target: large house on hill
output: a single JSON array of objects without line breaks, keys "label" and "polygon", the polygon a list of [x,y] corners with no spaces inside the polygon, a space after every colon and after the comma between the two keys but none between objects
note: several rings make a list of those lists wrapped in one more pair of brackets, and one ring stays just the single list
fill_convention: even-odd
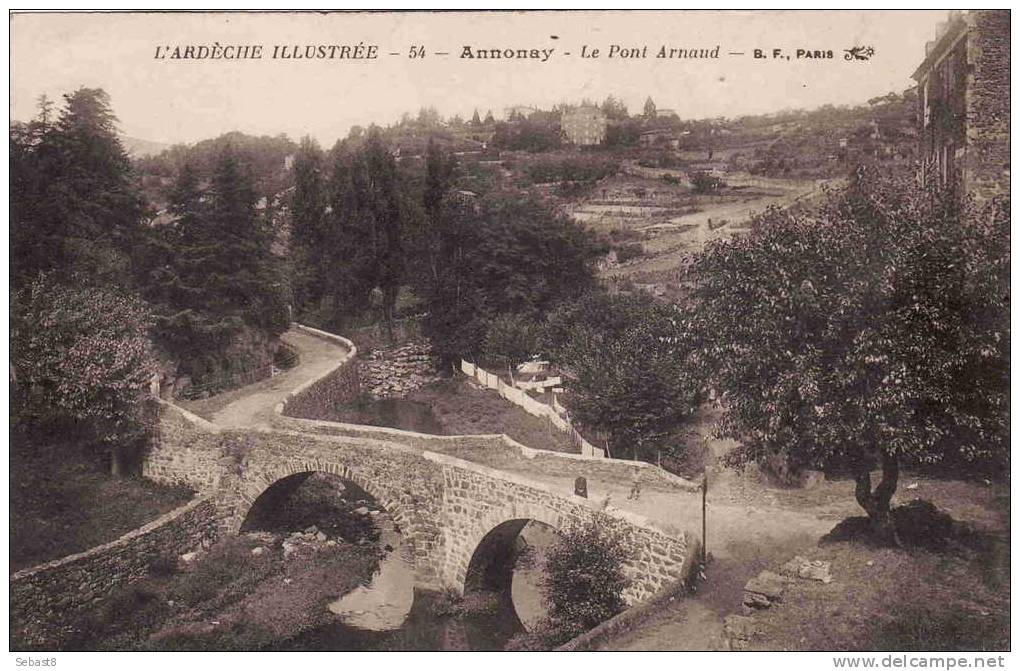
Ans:
[{"label": "large house on hill", "polygon": [[593,105],[582,105],[564,112],[561,117],[561,127],[569,142],[579,146],[588,146],[602,144],[605,140],[607,125],[607,118],[603,112]]}]

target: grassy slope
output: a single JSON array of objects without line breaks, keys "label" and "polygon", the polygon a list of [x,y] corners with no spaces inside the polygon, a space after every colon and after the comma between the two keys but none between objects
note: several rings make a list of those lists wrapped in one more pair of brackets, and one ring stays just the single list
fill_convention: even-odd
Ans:
[{"label": "grassy slope", "polygon": [[12,572],[109,542],[175,508],[192,497],[187,490],[166,487],[135,478],[113,479],[88,457],[82,446],[71,441],[33,444],[23,437],[12,434],[10,470],[10,568]]},{"label": "grassy slope", "polygon": [[439,382],[414,392],[408,397],[412,400],[428,403],[447,435],[459,435],[504,433],[519,442],[530,447],[565,452],[575,452],[567,436],[545,419],[533,416],[499,396],[496,392],[481,388],[468,382],[465,378]]},{"label": "grassy slope", "polygon": [[[496,392],[482,388],[459,376],[454,379],[440,381],[414,391],[407,395],[406,399],[429,407],[441,428],[442,435],[505,434],[528,447],[564,452],[576,452],[568,437],[543,418],[533,416],[499,396]],[[341,422],[382,424],[368,413],[352,404],[334,411],[328,419]],[[393,427],[412,431],[421,429],[410,425]]]},{"label": "grassy slope", "polygon": [[252,555],[251,550],[265,542],[248,535],[223,540],[183,572],[171,565],[153,567],[148,578],[117,590],[93,611],[78,619],[69,638],[58,647],[71,650],[256,650],[290,638],[302,631],[330,620],[326,603],[360,585],[374,570],[378,561],[373,548],[344,544],[309,554],[299,554],[285,560],[278,544],[272,543],[262,555]]}]

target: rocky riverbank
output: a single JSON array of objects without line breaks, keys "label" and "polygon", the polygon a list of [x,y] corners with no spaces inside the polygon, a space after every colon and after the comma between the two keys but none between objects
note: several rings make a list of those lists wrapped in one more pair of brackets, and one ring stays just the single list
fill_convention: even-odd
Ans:
[{"label": "rocky riverbank", "polygon": [[313,474],[285,501],[249,518],[248,530],[238,536],[225,538],[210,547],[201,547],[154,563],[143,580],[116,591],[69,625],[66,640],[53,643],[55,649],[102,650],[267,650],[306,631],[333,623],[338,617],[328,609],[332,602],[368,583],[397,543],[378,543],[381,532],[393,537],[397,532],[388,515],[358,488],[326,474]]}]

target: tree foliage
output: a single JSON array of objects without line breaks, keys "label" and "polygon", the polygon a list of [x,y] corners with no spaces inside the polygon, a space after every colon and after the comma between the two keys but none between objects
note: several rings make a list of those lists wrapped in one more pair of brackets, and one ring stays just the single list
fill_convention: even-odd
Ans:
[{"label": "tree foliage", "polygon": [[16,286],[25,286],[41,272],[56,272],[66,276],[78,272],[113,283],[121,281],[131,273],[130,258],[139,236],[144,207],[134,183],[129,161],[117,136],[116,123],[108,95],[101,89],[81,88],[64,96],[64,106],[54,119],[51,104],[43,98],[39,116],[29,123],[13,125],[10,133],[12,278]]},{"label": "tree foliage", "polygon": [[616,121],[623,120],[628,118],[628,111],[624,102],[610,94],[601,105],[601,109],[608,119]]},{"label": "tree foliage", "polygon": [[508,314],[501,314],[489,320],[481,349],[482,360],[513,368],[529,359],[540,351],[541,335],[541,325],[532,318],[524,315]]},{"label": "tree foliage", "polygon": [[723,180],[707,171],[699,170],[690,172],[688,177],[695,192],[703,194],[715,192],[723,188],[725,184]]},{"label": "tree foliage", "polygon": [[560,147],[563,143],[564,135],[558,122],[547,122],[537,118],[535,119],[523,119],[509,123],[505,122],[496,122],[492,142],[493,146],[498,148],[517,151],[540,152],[551,151]]},{"label": "tree foliage", "polygon": [[[388,323],[392,318],[399,290],[406,280],[408,263],[403,249],[415,218],[407,185],[387,147],[383,143],[377,130],[371,130],[363,141],[341,143],[333,150],[331,170],[327,174],[323,166],[324,156],[310,141],[303,142],[295,161],[295,192],[292,201],[292,253],[296,282],[299,315],[323,327],[337,329],[376,308]],[[374,302],[374,293],[381,297]]]},{"label": "tree foliage", "polygon": [[457,357],[472,358],[479,354],[490,320],[501,314],[517,314],[538,320],[558,301],[581,294],[594,284],[594,261],[602,251],[587,231],[568,219],[553,212],[536,200],[508,194],[494,194],[482,199],[452,193],[444,199],[441,213],[431,226],[429,234],[436,251],[436,273],[419,287],[419,293],[426,301],[429,314],[425,323],[426,333],[444,364],[455,362]]},{"label": "tree foliage", "polygon": [[[698,263],[697,314],[705,339],[703,362],[722,394],[726,415],[723,431],[743,442],[743,459],[761,459],[781,453],[800,465],[827,469],[848,468],[856,475],[858,500],[878,530],[890,531],[889,501],[896,488],[899,463],[982,463],[991,468],[1008,467],[1009,403],[1009,202],[979,210],[959,208],[955,200],[918,193],[909,181],[880,177],[860,169],[845,190],[831,193],[822,208],[805,212],[771,210],[756,219],[754,231],[747,236],[712,243]],[[872,491],[869,472],[879,463],[883,468],[883,481]]]},{"label": "tree foliage", "polygon": [[643,106],[643,114],[645,117],[652,118],[656,116],[656,106],[654,102],[650,96],[648,96]]},{"label": "tree foliage", "polygon": [[587,629],[595,626],[624,610],[622,594],[629,582],[622,570],[629,553],[628,538],[595,519],[568,527],[547,552],[543,585],[543,592],[550,606],[550,616]]},{"label": "tree foliage", "polygon": [[572,378],[568,403],[573,417],[582,424],[608,435],[613,456],[657,462],[660,454],[681,457],[679,438],[698,405],[702,387],[702,371],[691,362],[695,348],[694,329],[687,315],[676,307],[658,304],[646,296],[611,295],[595,291],[576,301],[562,305],[548,316],[545,325],[546,350],[552,359],[568,369]]},{"label": "tree foliage", "polygon": [[112,289],[91,287],[82,282],[76,287],[59,282],[52,276],[40,276],[28,286],[14,295],[12,317],[13,404],[15,420],[34,426],[72,422],[78,432],[104,451],[135,444],[146,433],[141,398],[156,367],[148,334],[151,318],[145,306],[138,299]]},{"label": "tree foliage", "polygon": [[228,146],[220,157],[208,185],[203,188],[195,170],[186,164],[177,178],[171,197],[170,211],[175,218],[174,223],[153,231],[151,237],[153,259],[147,290],[157,312],[156,334],[162,344],[180,361],[187,372],[201,377],[214,374],[231,342],[247,329],[275,336],[287,328],[286,291],[280,262],[270,251],[271,232],[258,215],[250,176],[241,167],[236,156]]}]

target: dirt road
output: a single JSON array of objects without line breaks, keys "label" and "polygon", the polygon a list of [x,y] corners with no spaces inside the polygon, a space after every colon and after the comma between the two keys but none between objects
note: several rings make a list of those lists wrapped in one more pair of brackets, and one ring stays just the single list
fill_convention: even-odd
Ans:
[{"label": "dirt road", "polygon": [[269,379],[209,398],[184,404],[186,408],[221,426],[228,427],[261,427],[269,425],[269,418],[276,405],[285,399],[289,392],[308,381],[318,378],[336,366],[347,352],[345,348],[331,341],[319,338],[297,329],[290,329],[280,338],[296,350],[300,356],[298,365]]}]

